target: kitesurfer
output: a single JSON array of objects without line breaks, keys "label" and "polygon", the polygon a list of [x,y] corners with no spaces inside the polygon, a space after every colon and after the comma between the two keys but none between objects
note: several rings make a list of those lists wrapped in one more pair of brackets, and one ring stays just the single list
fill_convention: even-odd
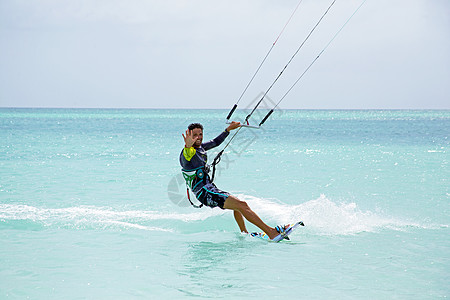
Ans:
[{"label": "kitesurfer", "polygon": [[234,211],[234,217],[242,233],[248,233],[245,225],[244,218],[262,230],[272,239],[284,232],[289,225],[285,226],[277,226],[274,228],[267,225],[261,219],[249,206],[246,202],[241,200],[227,192],[221,190],[212,182],[208,173],[209,169],[207,162],[207,151],[218,146],[224,141],[231,131],[241,126],[240,122],[231,122],[229,126],[219,135],[214,139],[207,142],[203,143],[203,126],[199,123],[193,123],[188,126],[188,130],[183,135],[185,145],[180,155],[180,162],[185,179],[198,200],[204,205],[212,208],[217,207]]}]

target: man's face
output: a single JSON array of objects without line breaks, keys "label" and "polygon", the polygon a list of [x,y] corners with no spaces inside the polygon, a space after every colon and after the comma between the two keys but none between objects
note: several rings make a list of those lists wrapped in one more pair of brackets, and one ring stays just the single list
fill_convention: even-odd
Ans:
[{"label": "man's face", "polygon": [[203,132],[201,128],[194,128],[192,131],[194,140],[197,136],[198,138],[194,144],[194,148],[197,148],[201,146],[203,137]]}]

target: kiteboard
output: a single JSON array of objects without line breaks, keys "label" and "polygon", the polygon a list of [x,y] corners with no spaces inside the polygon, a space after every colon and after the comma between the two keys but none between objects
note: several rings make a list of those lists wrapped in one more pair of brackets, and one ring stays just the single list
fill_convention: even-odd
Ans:
[{"label": "kiteboard", "polygon": [[249,236],[260,239],[273,242],[279,242],[283,240],[284,239],[289,240],[289,236],[294,230],[296,228],[299,226],[305,226],[303,222],[301,221],[300,221],[292,225],[289,224],[285,229],[285,231],[281,233],[273,239],[271,240],[267,234],[263,232],[258,232],[248,233]]}]

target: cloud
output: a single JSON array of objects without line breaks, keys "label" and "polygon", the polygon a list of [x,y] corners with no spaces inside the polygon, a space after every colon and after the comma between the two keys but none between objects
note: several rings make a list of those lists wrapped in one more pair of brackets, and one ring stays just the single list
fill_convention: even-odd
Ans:
[{"label": "cloud", "polygon": [[[42,0],[38,1],[1,1],[0,9],[0,106],[117,107],[228,108],[234,103],[298,2],[294,1],[212,1],[202,0],[180,1],[64,1]],[[448,108],[450,62],[447,54],[450,49],[449,3],[442,0],[428,1],[422,0],[389,2],[369,0],[283,103],[285,108]],[[331,1],[304,1],[243,101],[250,101],[270,84]],[[281,96],[361,2],[355,0],[338,2],[276,86],[270,96],[275,100]]]}]

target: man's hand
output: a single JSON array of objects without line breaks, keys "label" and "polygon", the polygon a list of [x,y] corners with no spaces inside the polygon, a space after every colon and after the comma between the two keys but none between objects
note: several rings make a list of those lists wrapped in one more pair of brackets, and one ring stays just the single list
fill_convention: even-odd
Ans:
[{"label": "man's hand", "polygon": [[232,129],[233,130],[240,127],[241,126],[240,122],[238,122],[232,121],[228,127],[226,129],[229,133]]},{"label": "man's hand", "polygon": [[192,147],[197,140],[198,138],[198,136],[194,138],[193,135],[193,131],[191,130],[186,130],[186,137],[183,133],[182,135],[184,139],[185,143],[185,147],[188,148]]}]

